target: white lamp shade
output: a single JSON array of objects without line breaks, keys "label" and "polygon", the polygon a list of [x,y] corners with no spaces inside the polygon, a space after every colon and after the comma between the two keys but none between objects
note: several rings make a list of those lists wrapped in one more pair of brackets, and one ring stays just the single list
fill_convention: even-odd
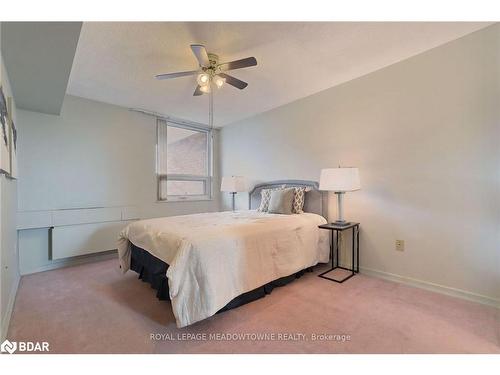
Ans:
[{"label": "white lamp shade", "polygon": [[327,169],[322,169],[321,172],[320,179],[319,190],[331,191],[340,192],[355,191],[360,189],[360,181],[358,168],[329,168]]},{"label": "white lamp shade", "polygon": [[242,192],[247,191],[246,186],[245,178],[241,176],[232,176],[228,177],[222,177],[221,187],[221,191],[226,192]]}]

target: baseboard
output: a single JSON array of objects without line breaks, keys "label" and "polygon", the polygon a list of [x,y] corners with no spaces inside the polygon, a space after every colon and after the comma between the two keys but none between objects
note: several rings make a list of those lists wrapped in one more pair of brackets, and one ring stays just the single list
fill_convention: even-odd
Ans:
[{"label": "baseboard", "polygon": [[463,290],[429,282],[399,275],[363,267],[360,267],[360,273],[370,276],[376,277],[427,290],[455,297],[495,307],[500,309],[500,300],[486,296]]},{"label": "baseboard", "polygon": [[1,322],[1,333],[0,342],[3,342],[6,338],[8,332],[10,321],[12,314],[19,284],[20,280],[20,276],[18,275],[15,280],[11,292],[10,290],[9,298],[7,304],[6,313]]},{"label": "baseboard", "polygon": [[93,262],[106,260],[116,258],[117,260],[117,250],[111,250],[109,251],[101,252],[101,253],[85,255],[69,258],[57,260],[45,265],[32,269],[28,271],[22,272],[22,275],[27,275],[40,272],[48,271],[61,268],[74,266]]}]

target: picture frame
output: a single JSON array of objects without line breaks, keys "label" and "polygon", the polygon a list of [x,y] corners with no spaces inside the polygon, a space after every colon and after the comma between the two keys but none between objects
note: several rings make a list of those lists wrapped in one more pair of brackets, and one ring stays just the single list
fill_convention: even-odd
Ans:
[{"label": "picture frame", "polygon": [[8,96],[7,105],[8,114],[9,122],[8,120],[9,127],[8,131],[9,135],[9,159],[10,173],[10,177],[16,180],[18,176],[17,171],[17,148],[18,134],[16,124],[16,111],[13,98]]},{"label": "picture frame", "polygon": [[10,154],[10,131],[8,105],[4,92],[4,87],[0,78],[0,173],[10,175],[11,171]]}]

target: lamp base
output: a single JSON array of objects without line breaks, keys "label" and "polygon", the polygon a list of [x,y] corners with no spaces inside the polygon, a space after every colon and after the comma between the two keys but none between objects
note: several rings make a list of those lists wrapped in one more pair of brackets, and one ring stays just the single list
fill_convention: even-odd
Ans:
[{"label": "lamp base", "polygon": [[344,227],[342,226],[347,226],[351,224],[351,222],[348,222],[344,220],[340,221],[338,220],[331,223],[334,225],[339,226]]},{"label": "lamp base", "polygon": [[230,192],[230,193],[232,196],[232,210],[234,213],[235,209],[235,198],[236,192]]}]

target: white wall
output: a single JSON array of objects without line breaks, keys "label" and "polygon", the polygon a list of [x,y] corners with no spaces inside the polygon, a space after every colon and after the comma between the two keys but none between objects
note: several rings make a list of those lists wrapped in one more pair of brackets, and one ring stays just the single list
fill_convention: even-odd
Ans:
[{"label": "white wall", "polygon": [[[10,317],[19,280],[16,222],[17,198],[17,184],[16,180],[9,179],[4,175],[0,175],[0,340],[2,342],[7,332]],[[0,53],[0,75],[4,93],[6,97],[12,96],[11,86],[8,75],[3,63],[3,59]]]},{"label": "white wall", "polygon": [[[255,182],[278,179],[305,179],[318,180],[321,167],[356,166],[360,169],[362,190],[346,195],[346,218],[361,222],[361,265],[366,270],[373,270],[462,290],[498,303],[500,299],[500,155],[499,151],[500,129],[500,28],[498,24],[360,78],[224,128],[221,132],[221,175],[244,175]],[[406,240],[406,251],[395,252],[395,239]],[[247,196],[239,194],[238,201],[239,207],[247,207]],[[337,214],[331,199],[332,219]],[[224,196],[224,206],[228,208],[229,200]]]},{"label": "white wall", "polygon": [[[155,173],[156,120],[152,117],[130,111],[125,108],[66,95],[60,117],[19,110],[19,149],[18,162],[20,175],[18,200],[20,217],[55,217],[68,212],[60,210],[78,209],[70,212],[76,222],[90,222],[84,218],[92,207],[104,207],[98,212],[107,217],[118,209],[123,212],[133,210],[133,217],[143,218],[211,211],[218,209],[217,195],[213,201],[157,203],[157,185]],[[34,225],[32,229],[19,231],[19,244],[21,273],[25,274],[49,268],[53,262],[48,257],[48,229],[41,219],[42,224]],[[213,145],[217,151],[217,140]]]},{"label": "white wall", "polygon": [[0,222],[1,226],[0,233],[1,259],[0,263],[1,271],[0,283],[1,289],[0,303],[1,315],[1,329],[0,340],[3,340],[7,332],[9,322],[16,294],[20,276],[18,262],[18,248],[16,226],[16,210],[17,206],[16,193],[16,180],[7,179],[3,174],[0,178],[0,197],[1,195],[0,210],[1,215]]}]

